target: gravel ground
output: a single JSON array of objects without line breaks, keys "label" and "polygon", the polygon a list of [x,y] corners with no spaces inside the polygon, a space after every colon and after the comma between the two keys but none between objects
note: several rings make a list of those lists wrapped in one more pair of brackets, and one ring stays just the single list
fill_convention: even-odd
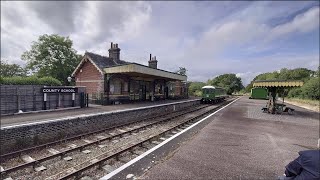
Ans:
[{"label": "gravel ground", "polygon": [[299,151],[315,148],[319,137],[319,122],[318,115],[306,110],[294,107],[297,111],[295,115],[274,115],[262,113],[261,108],[265,105],[266,101],[251,100],[244,97],[206,120],[210,123],[173,153],[159,161],[159,163],[137,179],[244,179],[262,179],[271,180],[284,173],[285,166],[291,161],[297,157]]},{"label": "gravel ground", "polygon": [[289,123],[293,123],[301,125],[314,126],[320,125],[319,124],[319,113],[318,113],[298,107],[291,105],[286,105],[295,109],[294,114],[290,115],[286,113],[280,114],[273,114],[263,113],[261,109],[261,108],[266,106],[267,101],[263,100],[256,100],[248,99],[245,97],[243,98],[242,99],[242,103],[246,105],[246,115],[245,117],[258,120],[263,120]]}]

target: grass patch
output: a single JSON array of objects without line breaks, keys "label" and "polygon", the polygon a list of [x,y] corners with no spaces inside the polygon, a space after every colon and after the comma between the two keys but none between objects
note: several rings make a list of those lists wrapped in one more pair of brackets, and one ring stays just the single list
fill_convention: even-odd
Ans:
[{"label": "grass patch", "polygon": [[319,111],[320,109],[320,101],[318,100],[305,99],[295,98],[285,98],[285,101],[299,104],[302,105],[306,105],[304,106],[309,107],[315,110]]},{"label": "grass patch", "polygon": [[300,103],[309,105],[314,106],[320,106],[320,101],[318,100],[303,99],[297,98],[287,98],[288,101]]}]

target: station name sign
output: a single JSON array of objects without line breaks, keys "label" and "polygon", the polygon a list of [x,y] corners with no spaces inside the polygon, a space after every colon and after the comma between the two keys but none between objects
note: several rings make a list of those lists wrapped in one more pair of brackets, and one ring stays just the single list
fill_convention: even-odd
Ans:
[{"label": "station name sign", "polygon": [[45,87],[41,89],[42,93],[76,93],[78,92],[78,88],[55,88]]}]

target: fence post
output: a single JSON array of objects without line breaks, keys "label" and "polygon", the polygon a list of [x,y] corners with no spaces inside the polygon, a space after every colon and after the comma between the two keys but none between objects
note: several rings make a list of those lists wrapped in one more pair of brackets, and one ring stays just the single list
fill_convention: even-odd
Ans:
[{"label": "fence post", "polygon": [[21,101],[20,103],[20,98],[18,90],[18,86],[16,89],[16,94],[17,98],[16,96],[17,100],[17,112],[19,112],[20,108],[21,104],[20,106]]},{"label": "fence post", "polygon": [[33,89],[33,111],[36,111],[36,96],[35,87],[33,86],[32,85]]},{"label": "fence post", "polygon": [[60,103],[60,93],[58,93],[57,105],[56,103],[57,107],[55,108],[60,108],[61,104]]},{"label": "fence post", "polygon": [[80,95],[80,106],[82,109],[85,105],[85,101],[84,103],[85,100],[85,96],[84,98],[85,95],[84,92],[81,92]]},{"label": "fence post", "polygon": [[89,96],[87,92],[86,95],[86,107],[88,107]]}]

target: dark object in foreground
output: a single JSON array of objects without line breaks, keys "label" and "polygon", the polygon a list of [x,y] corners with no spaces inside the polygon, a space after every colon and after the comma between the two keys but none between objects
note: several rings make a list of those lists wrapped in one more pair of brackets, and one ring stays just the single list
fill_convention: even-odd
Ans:
[{"label": "dark object in foreground", "polygon": [[[286,105],[284,104],[278,104],[278,102],[275,106],[275,113],[278,114],[283,114],[281,113],[286,112],[291,115],[294,113],[295,109],[294,109],[290,107],[286,107]],[[264,106],[261,110],[265,113],[270,113],[270,112],[267,106],[265,108]]]},{"label": "dark object in foreground", "polygon": [[300,151],[299,154],[300,156],[286,166],[285,175],[284,177],[281,177],[278,179],[283,180],[316,180],[320,179],[320,159],[319,153],[320,155],[320,150],[308,150],[304,151]]}]

